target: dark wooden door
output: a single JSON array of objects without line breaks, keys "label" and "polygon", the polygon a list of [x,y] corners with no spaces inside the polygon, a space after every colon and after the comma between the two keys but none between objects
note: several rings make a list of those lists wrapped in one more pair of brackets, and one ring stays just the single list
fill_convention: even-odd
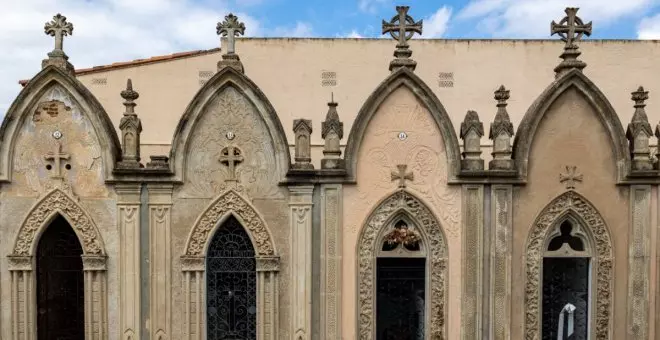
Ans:
[{"label": "dark wooden door", "polygon": [[37,328],[38,340],[84,340],[84,292],[82,258],[82,249],[77,237],[70,225],[63,218],[57,217],[46,230],[39,241],[37,252]]}]

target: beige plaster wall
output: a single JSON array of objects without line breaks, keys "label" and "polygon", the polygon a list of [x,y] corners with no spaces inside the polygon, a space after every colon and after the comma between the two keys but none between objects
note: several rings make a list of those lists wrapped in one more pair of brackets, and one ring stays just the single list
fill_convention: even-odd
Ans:
[{"label": "beige plaster wall", "polygon": [[[388,39],[244,38],[237,40],[237,49],[249,77],[262,89],[277,111],[290,143],[293,143],[292,119],[304,117],[312,119],[314,128],[312,142],[318,149],[322,143],[320,127],[326,113],[331,91],[339,103],[338,112],[345,125],[345,141],[358,111],[371,92],[389,73],[387,69],[396,43]],[[558,64],[563,42],[556,40],[453,40],[426,39],[410,41],[413,57],[419,63],[416,72],[431,88],[446,108],[457,130],[468,109],[476,110],[487,127],[496,113],[493,91],[502,83],[510,90],[509,113],[516,128],[529,105],[554,78],[553,68]],[[141,93],[137,109],[143,123],[144,158],[153,153],[167,153],[178,119],[200,86],[200,72],[216,71],[221,52],[87,74],[78,77],[97,96],[117,126],[123,109],[120,93],[125,87],[127,78],[132,77],[135,89]],[[588,63],[585,73],[597,84],[608,98],[624,123],[628,122],[633,112],[629,94],[641,84],[651,91],[648,103],[652,123],[658,119],[651,114],[656,104],[654,91],[660,87],[660,78],[652,76],[660,71],[660,65],[654,61],[660,56],[660,43],[656,41],[587,40],[581,42],[582,60]],[[336,72],[337,86],[324,88],[321,84],[321,74],[324,70]],[[453,88],[439,87],[439,73],[453,73]],[[94,78],[106,78],[106,85],[97,84]],[[485,137],[481,143],[491,144]]]},{"label": "beige plaster wall", "polygon": [[[407,181],[409,191],[425,202],[437,218],[445,233],[448,246],[448,288],[447,321],[448,339],[458,339],[460,330],[461,244],[460,219],[461,200],[459,187],[450,187],[446,186],[447,174],[447,162],[445,146],[440,135],[440,131],[430,113],[408,88],[401,86],[389,95],[375,113],[368,125],[358,154],[357,185],[344,187],[344,214],[342,292],[342,330],[344,339],[356,339],[356,320],[357,256],[356,252],[359,235],[368,216],[377,207],[378,203],[393,193],[397,188],[398,182],[392,182],[390,176],[398,164],[406,164],[414,176],[414,181]],[[401,129],[406,129],[409,137],[403,141],[398,138],[398,134]]]},{"label": "beige plaster wall", "polygon": [[576,165],[579,173],[583,174],[583,181],[577,184],[576,191],[592,203],[602,216],[610,232],[614,250],[613,317],[613,339],[626,339],[626,310],[628,253],[629,203],[628,186],[616,187],[616,166],[609,136],[604,126],[600,123],[596,112],[580,93],[574,88],[568,88],[549,108],[538,127],[531,146],[528,185],[514,189],[514,219],[512,268],[513,272],[512,307],[512,339],[522,339],[523,335],[525,266],[523,260],[528,234],[539,213],[555,198],[565,192],[566,188],[559,180],[559,173],[566,173],[566,165]]}]

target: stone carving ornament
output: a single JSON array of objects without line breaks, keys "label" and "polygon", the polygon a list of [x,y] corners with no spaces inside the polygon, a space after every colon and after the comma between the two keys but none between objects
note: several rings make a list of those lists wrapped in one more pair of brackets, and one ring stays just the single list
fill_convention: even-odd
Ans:
[{"label": "stone carving ornament", "polygon": [[430,308],[427,307],[427,317],[430,339],[445,339],[445,329],[446,317],[445,313],[446,295],[447,248],[445,235],[438,221],[424,203],[405,190],[399,190],[380,203],[367,219],[358,241],[358,332],[360,340],[369,340],[374,339],[375,320],[375,263],[377,249],[382,244],[382,240],[378,238],[382,229],[394,218],[401,214],[405,214],[414,220],[419,228],[419,232],[425,236],[428,252],[427,259],[429,267],[428,272],[431,277],[427,279],[429,302]]},{"label": "stone carving ornament", "polygon": [[31,256],[34,248],[35,238],[48,224],[53,216],[58,213],[65,217],[78,236],[82,246],[85,255],[104,255],[104,251],[101,237],[97,228],[94,224],[90,216],[84,212],[82,208],[70,197],[62,191],[57,189],[47,194],[30,212],[20,229],[14,247],[13,256]]},{"label": "stone carving ornament", "polygon": [[247,200],[240,196],[237,192],[231,190],[224,193],[211,204],[196,222],[192,230],[186,245],[184,256],[191,257],[204,256],[207,243],[208,243],[213,231],[223,217],[230,213],[234,214],[239,220],[249,234],[255,247],[257,256],[275,256],[275,250],[272,238],[263,220]]},{"label": "stone carving ornament", "polygon": [[593,265],[595,269],[595,293],[592,299],[596,302],[593,315],[594,339],[603,340],[610,339],[609,329],[610,329],[612,301],[612,278],[613,262],[612,247],[609,232],[602,218],[598,212],[585,198],[573,191],[568,191],[555,199],[541,212],[531,229],[525,252],[525,265],[526,277],[524,306],[525,310],[525,340],[540,340],[541,300],[541,287],[542,259],[545,242],[560,218],[569,213],[575,214],[583,223],[589,231],[594,242],[595,256]]}]

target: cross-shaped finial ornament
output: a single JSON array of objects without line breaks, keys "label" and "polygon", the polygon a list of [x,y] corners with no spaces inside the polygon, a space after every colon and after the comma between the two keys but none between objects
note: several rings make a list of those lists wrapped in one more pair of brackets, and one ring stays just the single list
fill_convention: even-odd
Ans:
[{"label": "cross-shaped finial ornament", "polygon": [[46,23],[44,27],[45,34],[55,37],[55,47],[52,54],[63,55],[63,37],[68,35],[72,35],[73,31],[73,24],[68,22],[67,21],[66,17],[58,13],[58,14],[54,16],[52,21]]},{"label": "cross-shaped finial ornament", "polygon": [[241,150],[233,146],[229,146],[222,149],[221,154],[219,161],[223,164],[227,165],[229,168],[229,176],[227,181],[237,181],[235,168],[237,164],[243,161],[244,159],[241,154]]},{"label": "cross-shaped finial ornament", "polygon": [[576,166],[566,166],[566,174],[560,174],[559,179],[560,177],[560,182],[565,184],[567,189],[571,190],[576,188],[576,182],[582,182],[584,176],[578,172]]},{"label": "cross-shaped finial ornament", "polygon": [[238,21],[238,17],[231,13],[226,16],[224,21],[217,24],[217,34],[222,36],[226,36],[228,40],[227,54],[235,54],[235,37],[240,35],[244,35],[245,29],[244,23]]},{"label": "cross-shaped finial ornament", "polygon": [[558,34],[562,40],[566,42],[566,48],[577,48],[575,42],[580,41],[583,35],[591,36],[592,30],[592,22],[590,22],[585,25],[581,19],[576,14],[579,8],[569,7],[565,9],[566,16],[558,24],[552,21],[551,26],[551,35]]},{"label": "cross-shaped finial ornament", "polygon": [[405,66],[410,67],[414,70],[416,63],[412,60],[409,59],[412,54],[407,41],[411,39],[415,33],[422,34],[423,20],[417,22],[408,14],[409,6],[397,6],[396,9],[398,13],[397,15],[393,16],[390,22],[382,21],[382,34],[390,33],[391,37],[398,41],[394,55],[396,58],[390,65],[390,70],[398,67]]},{"label": "cross-shaped finial ornament", "polygon": [[399,180],[398,181],[398,187],[401,188],[405,188],[406,186],[406,180],[414,181],[414,176],[412,172],[406,172],[407,168],[407,165],[403,164],[398,164],[397,167],[398,171],[392,171],[391,174],[391,181]]}]

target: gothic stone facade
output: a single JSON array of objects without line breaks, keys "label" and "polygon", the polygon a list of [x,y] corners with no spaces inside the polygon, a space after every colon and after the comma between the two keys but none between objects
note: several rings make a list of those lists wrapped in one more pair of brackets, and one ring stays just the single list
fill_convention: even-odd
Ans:
[{"label": "gothic stone facade", "polygon": [[[329,103],[324,120],[295,119],[292,132],[285,132],[281,114],[255,82],[234,49],[234,38],[246,28],[231,14],[218,27],[218,34],[228,35],[229,49],[183,111],[172,114],[178,121],[167,156],[153,155],[142,161],[140,135],[169,118],[164,112],[142,112],[136,101],[156,99],[139,95],[130,80],[121,94],[125,112],[112,120],[99,100],[80,80],[62,49],[62,40],[73,28],[58,14],[45,30],[56,37],[56,45],[38,74],[28,81],[6,114],[0,132],[0,338],[18,340],[41,339],[61,306],[47,306],[48,297],[63,298],[48,290],[49,270],[40,262],[64,248],[48,247],[47,231],[58,223],[68,225],[80,243],[79,282],[63,288],[78,298],[80,316],[64,315],[85,339],[183,339],[188,340],[219,339],[233,331],[237,337],[263,339],[384,339],[384,332],[416,332],[415,339],[524,339],[567,338],[572,334],[591,339],[659,339],[657,234],[660,174],[652,146],[659,131],[651,127],[645,109],[648,92],[641,88],[615,88],[618,93],[632,93],[631,120],[626,129],[607,97],[589,77],[578,51],[579,38],[592,30],[568,8],[566,19],[551,27],[566,40],[561,62],[515,128],[509,115],[508,100],[516,95],[497,83],[489,84],[496,92],[477,95],[492,101],[492,119],[484,126],[476,112],[470,110],[459,127],[436,94],[420,76],[405,34],[423,29],[400,6],[398,16],[383,27],[399,40],[387,75],[361,102],[346,134],[337,103]],[[409,286],[419,290],[415,321],[384,328],[387,285],[382,282],[389,261],[416,268]],[[552,282],[558,264],[580,264],[583,281]],[[554,315],[549,302],[566,291],[580,297]],[[219,330],[228,310],[246,323]],[[232,276],[237,289],[215,290]]]}]

